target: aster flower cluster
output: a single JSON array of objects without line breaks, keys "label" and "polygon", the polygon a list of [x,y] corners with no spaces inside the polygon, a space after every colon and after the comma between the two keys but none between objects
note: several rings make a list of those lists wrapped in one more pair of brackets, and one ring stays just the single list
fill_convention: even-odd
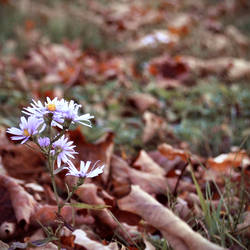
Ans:
[{"label": "aster flower cluster", "polygon": [[[88,113],[79,116],[79,110],[82,106],[72,101],[67,101],[64,99],[58,99],[57,97],[51,100],[48,96],[45,103],[33,100],[30,106],[23,109],[23,113],[29,117],[22,116],[21,121],[18,128],[13,127],[6,130],[11,134],[11,140],[21,140],[21,144],[25,144],[29,139],[36,143],[49,160],[50,166],[52,161],[53,163],[49,168],[54,170],[54,162],[57,162],[57,169],[67,169],[68,171],[67,175],[72,175],[81,178],[90,177],[94,177],[102,173],[104,165],[95,169],[93,167],[89,172],[90,160],[87,163],[81,162],[81,166],[79,172],[72,162],[74,155],[78,153],[75,150],[75,145],[65,136],[65,132],[69,129],[70,125],[78,123],[91,128],[91,123],[90,119],[95,118]],[[62,131],[54,136],[51,132],[53,127],[58,127]]]},{"label": "aster flower cluster", "polygon": [[[104,165],[98,165],[98,161],[92,165],[90,160],[86,162],[81,161],[79,170],[74,166],[73,161],[77,152],[75,151],[76,145],[66,137],[66,132],[72,124],[81,124],[85,126],[91,127],[91,119],[95,117],[87,113],[88,114],[79,115],[81,105],[77,104],[73,100],[69,101],[62,99],[55,98],[51,100],[48,96],[45,103],[33,100],[30,106],[23,109],[24,116],[21,117],[20,121],[19,128],[12,127],[7,129],[7,133],[11,134],[11,139],[21,141],[21,144],[31,141],[35,143],[46,157],[47,161],[47,168],[50,174],[51,181],[57,204],[57,217],[58,225],[55,232],[48,227],[46,230],[48,236],[45,240],[48,242],[57,239],[57,243],[58,249],[61,249],[60,232],[65,222],[61,214],[61,211],[64,206],[70,206],[79,205],[77,204],[70,203],[71,198],[79,186],[83,184],[85,178],[93,178],[103,173]],[[68,170],[66,174],[78,178],[77,184],[73,185],[71,192],[67,186],[68,195],[65,200],[58,196],[57,187],[55,179],[55,175],[64,169]],[[58,168],[54,168],[56,164]],[[80,205],[87,205],[81,203]]]}]

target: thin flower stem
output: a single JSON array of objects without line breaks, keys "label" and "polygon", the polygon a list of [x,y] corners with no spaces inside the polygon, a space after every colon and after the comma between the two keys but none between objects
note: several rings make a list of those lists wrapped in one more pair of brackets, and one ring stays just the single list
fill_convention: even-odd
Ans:
[{"label": "thin flower stem", "polygon": [[62,137],[63,134],[65,133],[66,129],[64,129],[51,141],[51,145],[53,143]]},{"label": "thin flower stem", "polygon": [[49,151],[48,161],[49,165],[49,169],[52,183],[53,189],[55,196],[58,208],[58,213],[60,213],[59,206],[59,199],[57,191],[56,182],[55,184],[54,169],[54,160],[51,159],[51,155]]},{"label": "thin flower stem", "polygon": [[77,185],[73,186],[72,190],[68,195],[68,196],[64,202],[59,205],[59,210],[58,210],[60,214],[61,209],[65,206],[65,205],[71,198],[74,193],[78,188],[78,187],[84,183],[84,179],[82,178],[80,178],[77,183]]}]

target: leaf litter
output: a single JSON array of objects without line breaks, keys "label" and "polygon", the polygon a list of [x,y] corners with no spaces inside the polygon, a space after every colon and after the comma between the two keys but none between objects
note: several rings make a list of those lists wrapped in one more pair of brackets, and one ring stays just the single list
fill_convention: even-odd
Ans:
[{"label": "leaf litter", "polygon": [[[112,53],[106,48],[100,50],[81,48],[78,41],[57,43],[39,40],[43,36],[34,20],[28,21],[15,32],[21,42],[29,40],[25,58],[4,53],[13,46],[9,40],[1,47],[0,72],[1,93],[0,100],[2,106],[0,110],[1,136],[0,148],[1,166],[1,209],[0,238],[8,244],[0,242],[2,249],[26,248],[29,242],[36,242],[38,249],[55,249],[55,244],[43,246],[46,242],[37,242],[47,236],[39,228],[39,224],[52,226],[57,219],[55,201],[45,168],[45,162],[32,143],[20,146],[9,141],[5,134],[5,128],[16,123],[15,117],[11,117],[32,98],[63,97],[76,99],[83,105],[85,112],[95,112],[95,132],[78,129],[68,132],[69,137],[76,142],[79,152],[74,163],[78,167],[80,160],[100,160],[105,163],[104,174],[85,183],[72,198],[74,204],[84,203],[107,206],[101,210],[65,206],[62,210],[64,229],[61,238],[65,249],[169,249],[167,243],[176,250],[197,249],[243,249],[249,242],[249,185],[247,181],[249,174],[249,139],[240,147],[243,138],[249,136],[249,92],[246,84],[249,80],[249,37],[238,27],[227,22],[227,18],[234,13],[245,13],[243,8],[249,8],[247,1],[234,1],[212,4],[204,0],[199,3],[174,1],[157,1],[156,5],[142,1],[135,3],[115,3],[111,1],[106,7],[100,1],[93,1],[87,8],[93,17],[79,13],[75,5],[70,6],[69,11],[80,19],[100,25],[103,35],[123,45],[118,53]],[[59,2],[55,13],[40,3],[33,5],[33,13],[41,11],[47,21],[65,15],[66,11]],[[56,179],[60,196],[64,197],[76,181],[75,177],[66,177],[63,170]],[[206,221],[208,215],[214,219]]]}]

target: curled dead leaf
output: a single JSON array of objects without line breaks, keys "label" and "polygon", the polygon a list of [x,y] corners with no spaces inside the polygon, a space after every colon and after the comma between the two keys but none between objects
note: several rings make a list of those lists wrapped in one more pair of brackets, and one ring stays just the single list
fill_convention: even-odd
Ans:
[{"label": "curled dead leaf", "polygon": [[176,157],[180,157],[184,162],[187,162],[190,157],[188,152],[186,152],[182,150],[173,148],[171,145],[164,143],[165,144],[161,144],[158,148],[159,152],[161,153],[169,159],[172,160],[176,158]]},{"label": "curled dead leaf", "polygon": [[[98,195],[98,188],[95,184],[91,183],[87,184],[85,184],[81,186],[77,189],[76,193],[78,196],[82,201],[92,205],[106,205],[105,201]],[[92,210],[91,213],[92,214],[98,217],[100,221],[107,225],[111,228],[113,228],[113,229],[117,227],[117,224],[112,217],[107,211],[107,209],[103,209],[103,210],[96,211]]]},{"label": "curled dead leaf", "polygon": [[164,169],[157,164],[146,152],[147,151],[141,150],[134,163],[133,162],[133,167],[135,167],[141,170],[141,171],[151,173],[156,175],[160,175],[164,176],[165,174],[165,173]]},{"label": "curled dead leaf", "polygon": [[43,156],[39,151],[38,147],[33,143],[28,143],[28,146],[24,145],[16,145],[12,143],[8,142],[7,144],[0,146],[0,154],[2,157],[2,162],[4,167],[7,171],[9,175],[15,178],[23,179],[27,180],[33,178],[37,176],[43,172],[45,167],[45,160]]},{"label": "curled dead leaf", "polygon": [[207,166],[215,170],[220,171],[227,171],[228,169],[237,167],[242,166],[245,164],[248,164],[249,166],[250,160],[250,159],[245,151],[241,151],[237,152],[233,152],[226,154],[222,154],[214,158],[209,158],[207,161]]},{"label": "curled dead leaf", "polygon": [[15,215],[17,222],[22,224],[22,226],[24,226],[30,223],[30,220],[31,216],[35,211],[38,205],[34,198],[29,193],[24,190],[24,188],[19,185],[16,180],[10,177],[6,176],[0,175],[0,182],[1,184],[9,194],[9,195],[13,209],[15,213]]},{"label": "curled dead leaf", "polygon": [[119,200],[118,201],[118,205],[121,210],[125,210],[136,214],[141,216],[145,220],[155,227],[161,231],[163,235],[170,243],[173,248],[177,250],[204,249],[209,250],[220,250],[225,249],[210,242],[199,234],[195,232],[184,222],[175,215],[168,209],[163,206],[159,203],[151,196],[145,192],[138,186],[132,185],[131,192],[129,195]]}]

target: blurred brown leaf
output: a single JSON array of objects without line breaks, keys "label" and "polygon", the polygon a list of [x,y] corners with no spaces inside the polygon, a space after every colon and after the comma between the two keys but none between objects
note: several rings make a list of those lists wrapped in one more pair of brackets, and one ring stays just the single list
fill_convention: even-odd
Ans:
[{"label": "blurred brown leaf", "polygon": [[213,250],[225,249],[210,242],[199,234],[193,231],[186,223],[181,220],[168,209],[164,207],[159,203],[151,196],[145,192],[138,186],[132,185],[131,192],[129,195],[119,200],[118,201],[118,205],[121,210],[125,210],[139,215],[145,220],[155,227],[160,230],[163,235],[170,243],[173,248],[177,250],[202,249]]}]

